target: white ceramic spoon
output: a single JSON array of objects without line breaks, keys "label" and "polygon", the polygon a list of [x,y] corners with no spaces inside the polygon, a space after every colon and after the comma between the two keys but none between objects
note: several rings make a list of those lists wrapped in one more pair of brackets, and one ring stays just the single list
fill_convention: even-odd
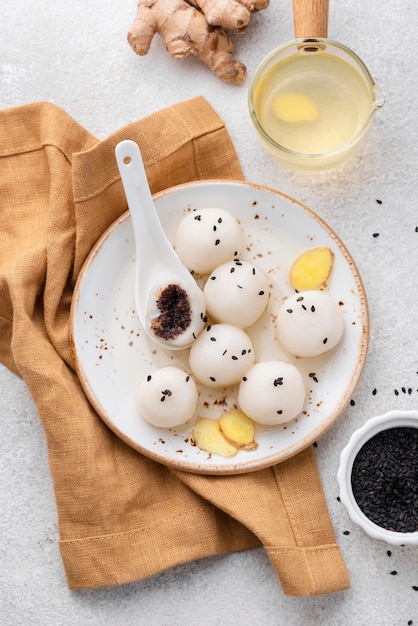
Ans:
[{"label": "white ceramic spoon", "polygon": [[156,211],[148,183],[139,147],[134,141],[126,140],[116,145],[115,154],[130,213],[135,240],[136,256],[135,296],[138,317],[143,328],[154,341],[165,348],[182,349],[189,347],[204,326],[205,304],[203,293],[187,268],[183,265],[165,234]]}]

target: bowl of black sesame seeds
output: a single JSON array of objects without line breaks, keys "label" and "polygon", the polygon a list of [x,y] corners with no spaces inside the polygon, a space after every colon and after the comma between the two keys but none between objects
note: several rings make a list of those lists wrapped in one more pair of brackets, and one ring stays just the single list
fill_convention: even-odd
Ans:
[{"label": "bowl of black sesame seeds", "polygon": [[418,411],[391,411],[383,415],[371,418],[359,429],[353,433],[348,443],[341,453],[337,477],[340,490],[340,498],[353,522],[357,524],[371,537],[393,545],[418,544]]}]

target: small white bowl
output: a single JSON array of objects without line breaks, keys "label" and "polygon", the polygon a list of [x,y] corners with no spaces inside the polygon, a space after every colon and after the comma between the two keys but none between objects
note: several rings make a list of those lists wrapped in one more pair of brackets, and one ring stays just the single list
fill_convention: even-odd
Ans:
[{"label": "small white bowl", "polygon": [[340,498],[346,508],[351,519],[371,537],[385,542],[392,545],[418,544],[418,532],[398,532],[385,529],[371,521],[360,508],[355,499],[353,492],[351,479],[353,466],[356,456],[364,445],[381,431],[399,427],[409,427],[418,428],[418,411],[397,411],[393,410],[383,415],[371,418],[359,429],[354,432],[340,456],[340,464],[337,475],[340,492]]}]

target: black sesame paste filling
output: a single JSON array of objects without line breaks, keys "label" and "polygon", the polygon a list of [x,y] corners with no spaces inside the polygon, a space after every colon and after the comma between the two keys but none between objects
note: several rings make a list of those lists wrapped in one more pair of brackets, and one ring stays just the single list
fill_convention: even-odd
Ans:
[{"label": "black sesame paste filling", "polygon": [[190,302],[186,291],[176,284],[170,284],[164,288],[156,302],[160,315],[151,321],[151,329],[156,336],[166,340],[170,340],[175,339],[183,333],[189,326],[192,319]]},{"label": "black sesame paste filling", "polygon": [[353,463],[351,482],[354,497],[360,509],[372,522],[384,529],[392,531],[406,533],[418,531],[418,429],[411,427],[395,427],[380,432],[373,437],[360,449]]}]

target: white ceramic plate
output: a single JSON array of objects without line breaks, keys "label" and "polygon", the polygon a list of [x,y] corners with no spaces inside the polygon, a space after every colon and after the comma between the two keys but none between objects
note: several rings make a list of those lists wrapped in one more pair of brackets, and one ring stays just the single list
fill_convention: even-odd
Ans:
[{"label": "white ceramic plate", "polygon": [[[169,351],[156,347],[142,331],[137,318],[134,299],[135,248],[129,213],[124,214],[105,233],[92,250],[79,277],[74,294],[71,313],[71,330],[78,374],[86,394],[105,423],[130,446],[158,462],[187,471],[210,474],[232,474],[249,472],[283,461],[316,441],[339,417],[350,400],[361,377],[368,349],[369,329],[367,302],[362,282],[352,257],[336,234],[311,210],[279,192],[249,183],[222,181],[208,181],[182,185],[165,191],[155,196],[156,206],[168,236],[171,240],[179,220],[190,210],[208,207],[219,207],[230,211],[241,223],[247,245],[243,257],[268,272],[274,285],[268,312],[248,331],[253,340],[258,361],[283,358],[296,364],[304,375],[307,391],[304,411],[298,418],[280,427],[256,426],[256,440],[259,445],[255,451],[240,451],[232,458],[210,455],[193,445],[192,434],[193,421],[177,429],[159,429],[146,422],[138,413],[135,403],[135,391],[139,383],[150,371],[168,364],[187,364],[187,351]],[[293,293],[288,278],[291,263],[303,250],[316,246],[329,246],[335,255],[332,273],[327,289],[344,314],[345,329],[342,341],[336,349],[319,358],[293,358],[285,353],[275,338],[272,316],[284,297]],[[199,416],[217,417],[236,402],[236,388],[213,390],[200,387]]]}]

